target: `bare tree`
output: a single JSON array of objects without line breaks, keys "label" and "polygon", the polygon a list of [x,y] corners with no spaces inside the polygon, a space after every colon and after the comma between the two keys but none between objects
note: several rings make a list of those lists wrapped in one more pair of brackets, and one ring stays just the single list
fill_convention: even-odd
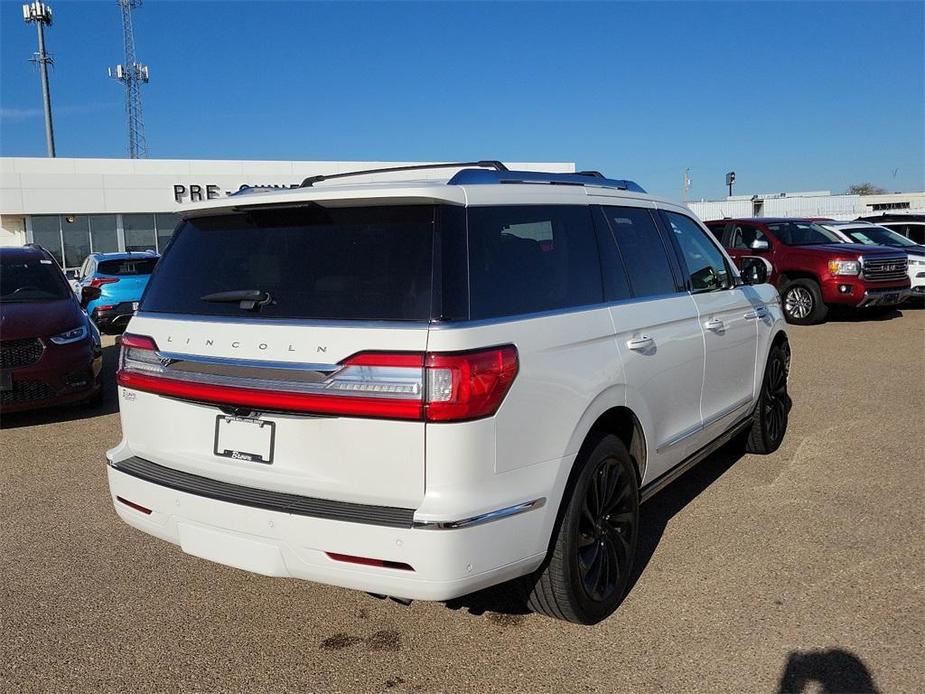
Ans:
[{"label": "bare tree", "polygon": [[872,184],[868,182],[850,185],[846,191],[846,194],[867,195],[874,195],[883,194],[887,192],[884,188]]}]

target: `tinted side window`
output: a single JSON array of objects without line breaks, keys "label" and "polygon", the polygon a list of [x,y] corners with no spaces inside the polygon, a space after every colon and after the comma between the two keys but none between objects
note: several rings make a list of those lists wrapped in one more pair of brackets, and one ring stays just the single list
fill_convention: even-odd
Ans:
[{"label": "tinted side window", "polygon": [[722,243],[724,228],[725,230],[725,223],[721,222],[706,222],[705,225],[711,234],[717,241],[717,242]]},{"label": "tinted side window", "polygon": [[728,288],[730,284],[730,275],[723,254],[694,220],[684,215],[671,212],[663,212],[662,214],[678,245],[687,269],[691,292],[709,291]]},{"label": "tinted side window", "polygon": [[589,206],[502,206],[468,208],[468,223],[470,318],[477,319],[530,313],[559,308],[583,306],[602,302],[603,296],[599,258]]},{"label": "tinted side window", "polygon": [[667,251],[650,211],[642,208],[605,206],[603,209],[623,259],[633,294],[638,297],[650,296],[673,293],[677,291]]}]

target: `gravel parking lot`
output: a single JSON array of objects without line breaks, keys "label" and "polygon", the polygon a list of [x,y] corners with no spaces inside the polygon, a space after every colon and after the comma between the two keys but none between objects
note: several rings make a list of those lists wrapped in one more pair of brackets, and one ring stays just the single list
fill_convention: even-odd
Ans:
[{"label": "gravel parking lot", "polygon": [[791,383],[794,405],[788,437],[775,456],[740,456],[722,450],[644,507],[640,576],[616,615],[596,627],[579,627],[524,613],[505,590],[494,590],[450,604],[415,603],[407,607],[338,588],[258,576],[202,561],[124,525],[111,509],[102,453],[120,439],[120,428],[112,376],[117,353],[110,337],[105,354],[110,385],[102,411],[66,409],[3,418],[0,476],[0,621],[0,690],[9,692],[236,691],[259,692],[393,691],[591,691],[744,692],[825,691],[922,692],[925,618],[923,543],[925,512],[925,309],[904,308],[879,320],[843,320],[809,328],[790,327],[794,356]]}]

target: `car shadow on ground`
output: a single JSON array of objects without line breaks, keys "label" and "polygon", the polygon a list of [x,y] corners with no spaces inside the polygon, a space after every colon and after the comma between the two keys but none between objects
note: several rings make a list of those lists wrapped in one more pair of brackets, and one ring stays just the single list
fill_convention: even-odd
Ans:
[{"label": "car shadow on ground", "polygon": [[97,407],[90,407],[84,404],[64,405],[28,411],[4,414],[0,419],[0,429],[9,429],[79,420],[112,414],[118,411],[117,389],[115,376],[119,355],[119,344],[103,346],[102,352],[103,360],[102,369],[103,403]]},{"label": "car shadow on ground", "polygon": [[826,322],[835,323],[852,323],[886,321],[902,318],[905,311],[916,312],[925,308],[925,302],[912,300],[894,307],[889,307],[866,309],[846,309],[839,307],[833,307]]},{"label": "car shadow on ground", "polygon": [[798,694],[818,691],[823,693],[850,692],[857,694],[874,694],[878,692],[869,669],[856,655],[841,649],[833,649],[825,651],[795,651],[790,654],[779,683],[778,694]]},{"label": "car shadow on ground", "polygon": [[[634,566],[626,594],[630,593],[651,559],[669,521],[679,512],[725,473],[744,455],[742,442],[738,439],[727,444],[642,505],[640,511],[640,530]],[[496,586],[446,602],[449,609],[466,611],[475,616],[486,614],[497,621],[512,621],[531,612],[526,605],[522,586],[518,580]]]}]

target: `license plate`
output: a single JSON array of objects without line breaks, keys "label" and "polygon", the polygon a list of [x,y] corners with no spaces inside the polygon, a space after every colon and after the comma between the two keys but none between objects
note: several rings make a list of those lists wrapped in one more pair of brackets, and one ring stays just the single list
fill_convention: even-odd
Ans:
[{"label": "license plate", "polygon": [[275,434],[275,423],[263,420],[222,415],[216,418],[214,455],[239,460],[269,464],[272,464]]},{"label": "license plate", "polygon": [[0,391],[10,391],[13,389],[12,378],[12,374],[9,372],[0,372]]},{"label": "license plate", "polygon": [[139,302],[132,302],[132,309],[133,311],[137,311],[139,307]]}]

